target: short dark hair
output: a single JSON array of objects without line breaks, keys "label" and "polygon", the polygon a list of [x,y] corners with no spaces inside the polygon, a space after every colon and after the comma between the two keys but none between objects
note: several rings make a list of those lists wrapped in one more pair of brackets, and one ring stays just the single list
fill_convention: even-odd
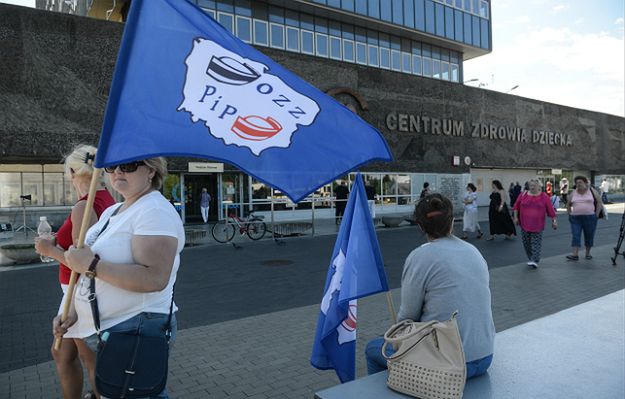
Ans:
[{"label": "short dark hair", "polygon": [[427,235],[433,238],[438,238],[448,236],[450,232],[453,221],[453,206],[450,200],[441,194],[429,194],[419,201],[415,207],[414,218],[416,222]]},{"label": "short dark hair", "polygon": [[474,193],[477,189],[476,186],[472,183],[468,183],[467,187],[469,187]]},{"label": "short dark hair", "polygon": [[423,185],[423,187],[424,189],[429,187],[429,182],[425,182]]},{"label": "short dark hair", "polygon": [[585,176],[581,175],[579,175],[574,178],[574,182],[577,182],[577,180],[581,180],[586,184],[588,184],[588,180]]},{"label": "short dark hair", "polygon": [[498,180],[493,180],[492,183],[498,190],[503,190],[503,187],[500,181]]}]

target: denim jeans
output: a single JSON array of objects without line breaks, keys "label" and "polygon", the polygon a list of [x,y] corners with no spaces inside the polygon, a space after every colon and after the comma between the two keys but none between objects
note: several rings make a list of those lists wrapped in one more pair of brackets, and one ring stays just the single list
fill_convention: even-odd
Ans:
[{"label": "denim jeans", "polygon": [[[165,325],[167,322],[168,314],[154,313],[144,312],[101,332],[107,332],[132,332],[137,333],[143,336],[161,336],[164,332]],[[170,350],[176,339],[177,331],[177,322],[175,314],[172,314],[171,327]],[[85,339],[85,340],[92,350],[97,351],[97,338],[95,334]],[[155,396],[152,396],[146,399],[169,399],[166,387],[162,392]],[[106,399],[103,395],[101,399]]]},{"label": "denim jeans", "polygon": [[572,247],[581,247],[581,233],[584,232],[584,242],[586,247],[592,247],[594,242],[594,237],[597,224],[597,218],[595,214],[590,215],[569,215],[569,219],[571,227],[572,237]]},{"label": "denim jeans", "polygon": [[[380,337],[370,341],[367,345],[365,352],[367,364],[368,375],[377,373],[387,369],[387,362],[382,353],[382,347],[384,343],[384,337]],[[492,362],[493,354],[480,359],[466,363],[467,374],[466,378],[469,379],[484,374]],[[392,355],[394,352],[391,345],[387,345],[386,354],[388,356]]]}]

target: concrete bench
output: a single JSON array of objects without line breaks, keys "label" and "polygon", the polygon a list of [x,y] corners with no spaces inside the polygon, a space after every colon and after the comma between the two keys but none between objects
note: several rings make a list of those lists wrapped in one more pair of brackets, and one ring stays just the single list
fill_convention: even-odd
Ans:
[{"label": "concrete bench", "polygon": [[[463,399],[478,399],[539,398],[543,399],[580,398],[625,398],[625,382],[624,291],[622,290],[549,316],[529,322],[496,334],[494,360],[487,374],[467,381]],[[386,385],[387,372],[383,372],[315,393],[315,399],[405,399],[410,397],[390,390]]]},{"label": "concrete bench", "polygon": [[410,215],[406,214],[397,215],[393,214],[389,214],[391,215],[385,215],[381,216],[381,220],[385,227],[397,227],[402,223],[410,220]]}]

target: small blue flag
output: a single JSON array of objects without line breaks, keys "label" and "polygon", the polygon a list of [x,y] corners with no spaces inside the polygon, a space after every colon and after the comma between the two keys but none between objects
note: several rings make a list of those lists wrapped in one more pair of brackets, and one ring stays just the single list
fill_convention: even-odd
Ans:
[{"label": "small blue flag", "polygon": [[311,364],[318,369],[334,369],[342,383],[355,379],[355,354],[356,342],[357,298],[388,290],[388,286],[383,261],[368,206],[366,194],[360,173],[358,173],[350,194],[333,253],[326,281],[311,358]]},{"label": "small blue flag", "polygon": [[133,0],[120,48],[96,159],[96,167],[105,167],[153,156],[183,156],[207,158],[227,162],[283,192],[296,202],[319,187],[372,160],[390,161],[392,156],[382,134],[348,109],[236,37],[196,6],[185,0]]}]

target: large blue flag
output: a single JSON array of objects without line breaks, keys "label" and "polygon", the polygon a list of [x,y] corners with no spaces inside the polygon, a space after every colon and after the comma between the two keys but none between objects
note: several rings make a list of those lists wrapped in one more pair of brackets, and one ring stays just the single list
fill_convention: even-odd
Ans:
[{"label": "large blue flag", "polygon": [[119,53],[96,160],[96,167],[104,167],[153,156],[184,156],[208,158],[233,164],[260,180],[280,190],[297,202],[318,187],[372,160],[391,160],[392,156],[382,135],[354,113],[230,33],[196,6],[185,0],[133,0]]},{"label": "large blue flag", "polygon": [[311,358],[311,364],[318,369],[334,369],[342,383],[355,379],[355,359],[357,308],[357,298],[388,290],[388,286],[382,258],[368,206],[366,192],[360,175],[358,173],[349,198],[334,249],[326,281]]}]

